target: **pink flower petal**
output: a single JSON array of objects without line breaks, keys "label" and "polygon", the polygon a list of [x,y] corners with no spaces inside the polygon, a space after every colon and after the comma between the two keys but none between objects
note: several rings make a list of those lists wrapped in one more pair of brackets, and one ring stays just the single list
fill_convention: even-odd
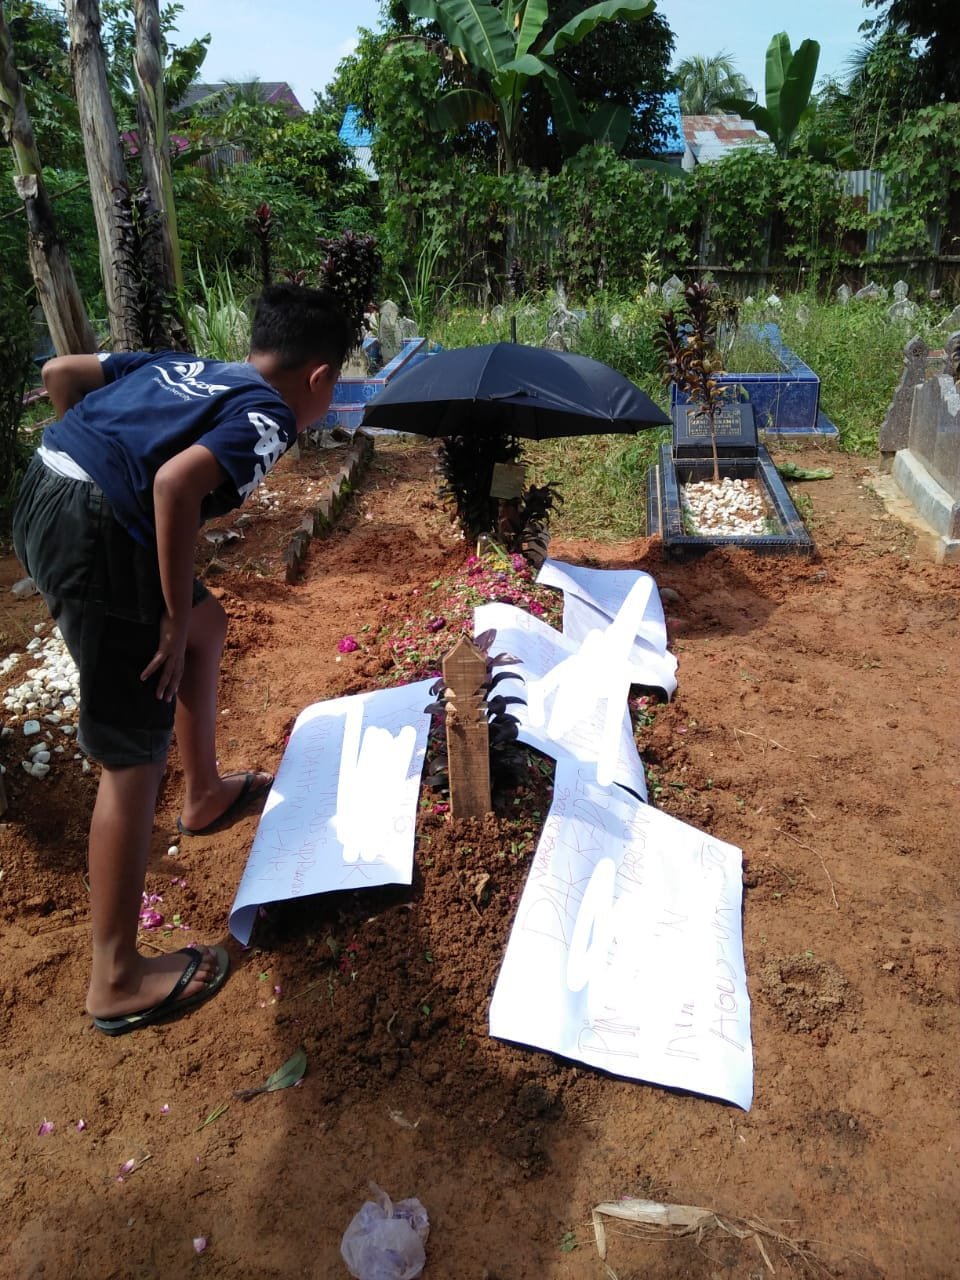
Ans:
[{"label": "pink flower petal", "polygon": [[76,1123],[75,1127],[78,1132],[83,1132],[87,1128],[86,1121],[82,1118]]},{"label": "pink flower petal", "polygon": [[206,1237],[201,1236],[193,1238],[193,1247],[196,1254],[200,1255],[206,1250],[208,1242]]},{"label": "pink flower petal", "polygon": [[338,652],[342,654],[354,652],[360,648],[359,644],[353,636],[347,635],[342,638],[338,643]]},{"label": "pink flower petal", "polygon": [[37,1136],[46,1136],[54,1132],[54,1123],[44,1118],[37,1131]]}]

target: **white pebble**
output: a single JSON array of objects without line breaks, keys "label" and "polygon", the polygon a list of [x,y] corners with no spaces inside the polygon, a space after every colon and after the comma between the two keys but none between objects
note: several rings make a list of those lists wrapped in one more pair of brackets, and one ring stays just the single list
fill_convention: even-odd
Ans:
[{"label": "white pebble", "polygon": [[169,846],[167,851],[167,855],[173,857],[177,856],[179,853],[179,848],[176,844],[172,844],[174,845]]},{"label": "white pebble", "polygon": [[37,762],[33,764],[30,770],[34,777],[40,778],[45,776],[50,770],[49,764]]},{"label": "white pebble", "polygon": [[91,768],[90,763],[88,759],[84,758],[82,761],[82,771],[84,774],[88,774],[91,772]]},{"label": "white pebble", "polygon": [[45,623],[41,622],[34,624],[33,629],[36,635],[40,635],[43,631],[45,627]]},{"label": "white pebble", "polygon": [[35,753],[33,756],[34,763],[41,764],[49,764],[51,753],[47,750],[42,750]]},{"label": "white pebble", "polygon": [[31,719],[26,721],[23,726],[23,732],[25,736],[31,736],[40,732],[41,726],[38,720]]},{"label": "white pebble", "polygon": [[63,734],[69,736],[75,733],[75,726],[71,724],[61,724],[61,730]]}]

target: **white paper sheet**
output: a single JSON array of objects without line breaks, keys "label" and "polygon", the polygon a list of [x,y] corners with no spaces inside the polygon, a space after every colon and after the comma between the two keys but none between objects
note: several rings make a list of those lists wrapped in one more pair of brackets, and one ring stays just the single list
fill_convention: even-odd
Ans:
[{"label": "white paper sheet", "polygon": [[582,644],[591,630],[605,628],[619,615],[632,595],[630,615],[634,631],[627,659],[631,672],[631,683],[663,689],[669,699],[676,690],[677,659],[668,652],[665,619],[655,580],[648,574],[634,570],[598,570],[547,559],[541,568],[536,580],[539,584],[559,588],[564,594],[563,635],[577,644]]},{"label": "white paper sheet", "polygon": [[491,651],[508,653],[520,661],[500,669],[514,676],[498,685],[495,692],[523,698],[525,703],[508,708],[519,720],[519,740],[557,759],[570,758],[595,767],[602,784],[618,783],[645,799],[647,794],[642,763],[636,748],[626,702],[631,677],[624,661],[610,650],[609,627],[604,633],[594,632],[583,647],[567,639],[548,624],[510,604],[488,604],[474,609],[476,634],[492,628],[497,632]]},{"label": "white paper sheet", "polygon": [[334,890],[411,882],[417,805],[430,718],[423,710],[430,700],[430,679],[408,685],[316,703],[298,715],[265,806],[229,919],[230,930],[241,943],[248,943],[259,906],[265,903]]},{"label": "white paper sheet", "polygon": [[752,1101],[753,1075],[750,1015],[741,936],[741,851],[623,794],[596,785],[580,765],[559,759],[553,800],[521,900],[490,1008],[490,1035],[554,1052],[622,1076],[726,1099],[748,1110]]}]

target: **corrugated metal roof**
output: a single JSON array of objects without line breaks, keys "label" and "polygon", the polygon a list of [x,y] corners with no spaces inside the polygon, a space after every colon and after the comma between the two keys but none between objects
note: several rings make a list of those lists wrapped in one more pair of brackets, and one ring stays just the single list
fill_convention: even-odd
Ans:
[{"label": "corrugated metal roof", "polygon": [[767,135],[758,130],[753,121],[732,113],[719,113],[698,115],[682,115],[683,132],[686,145],[696,162],[704,163],[721,158],[737,147],[748,145],[761,146],[767,149],[770,145]]}]

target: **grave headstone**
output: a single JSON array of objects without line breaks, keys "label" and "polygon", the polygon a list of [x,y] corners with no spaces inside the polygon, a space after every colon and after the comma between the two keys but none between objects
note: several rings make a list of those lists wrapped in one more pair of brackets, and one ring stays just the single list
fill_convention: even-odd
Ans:
[{"label": "grave headstone", "polygon": [[855,300],[862,301],[885,300],[887,296],[887,291],[884,287],[872,282],[868,282],[868,284],[856,292],[853,296]]},{"label": "grave headstone", "polygon": [[903,359],[903,371],[892,400],[879,431],[879,447],[881,454],[891,456],[898,450],[908,446],[914,390],[925,379],[925,365],[928,349],[920,336],[915,336],[904,346]]},{"label": "grave headstone", "polygon": [[616,332],[624,325],[623,317],[618,313],[614,313],[610,319],[610,328],[611,332]]},{"label": "grave headstone", "polygon": [[457,818],[481,818],[491,811],[489,756],[489,734],[486,703],[482,689],[486,676],[486,661],[484,655],[465,634],[441,662],[445,689],[449,792],[452,817]]},{"label": "grave headstone", "polygon": [[960,304],[953,309],[953,311],[940,323],[939,328],[948,332],[956,330],[960,324]]},{"label": "grave headstone", "polygon": [[684,289],[683,281],[674,274],[662,285],[662,292],[665,304],[671,307],[682,294]]},{"label": "grave headstone", "polygon": [[645,292],[648,296],[653,297],[659,295],[660,291],[660,286],[656,284],[656,282],[651,281],[646,285]]},{"label": "grave headstone", "polygon": [[898,280],[893,287],[893,293],[895,301],[898,302],[906,300],[909,294],[909,287],[908,283],[902,280]]},{"label": "grave headstone", "polygon": [[550,333],[542,345],[544,349],[565,352],[569,350],[569,346],[563,336],[558,330]]},{"label": "grave headstone", "polygon": [[[720,409],[715,420],[717,450],[720,457],[756,457],[758,452],[758,439],[753,409],[750,404],[729,402]],[[709,419],[696,405],[682,404],[675,407],[673,413],[673,454],[676,459],[713,457]]]},{"label": "grave headstone", "polygon": [[[914,457],[922,462],[930,474],[955,500],[960,498],[960,392],[952,379],[945,375],[940,375],[928,379],[915,389],[909,436],[909,448]],[[959,530],[950,536],[960,535]]]},{"label": "grave headstone", "polygon": [[801,328],[805,328],[809,323],[811,316],[809,308],[805,304],[801,304],[797,307],[796,314],[796,320]]},{"label": "grave headstone", "polygon": [[902,298],[892,304],[887,311],[888,318],[895,323],[902,322],[909,322],[915,319],[919,312],[919,307],[914,302],[907,298]]},{"label": "grave headstone", "polygon": [[381,359],[384,365],[389,364],[399,353],[401,349],[401,339],[399,325],[400,315],[398,305],[391,300],[387,300],[381,303],[378,335],[380,340]]},{"label": "grave headstone", "polygon": [[842,305],[848,304],[852,296],[852,290],[845,284],[841,284],[836,291],[836,295],[838,302]]},{"label": "grave headstone", "polygon": [[766,305],[772,310],[780,310],[782,306],[781,300],[777,294],[773,293],[766,298]]},{"label": "grave headstone", "polygon": [[409,317],[401,316],[398,325],[400,337],[403,342],[418,335],[418,326],[415,320]]},{"label": "grave headstone", "polygon": [[505,308],[500,304],[495,304],[491,310],[491,318],[493,322],[499,326],[504,322],[506,315]]}]

